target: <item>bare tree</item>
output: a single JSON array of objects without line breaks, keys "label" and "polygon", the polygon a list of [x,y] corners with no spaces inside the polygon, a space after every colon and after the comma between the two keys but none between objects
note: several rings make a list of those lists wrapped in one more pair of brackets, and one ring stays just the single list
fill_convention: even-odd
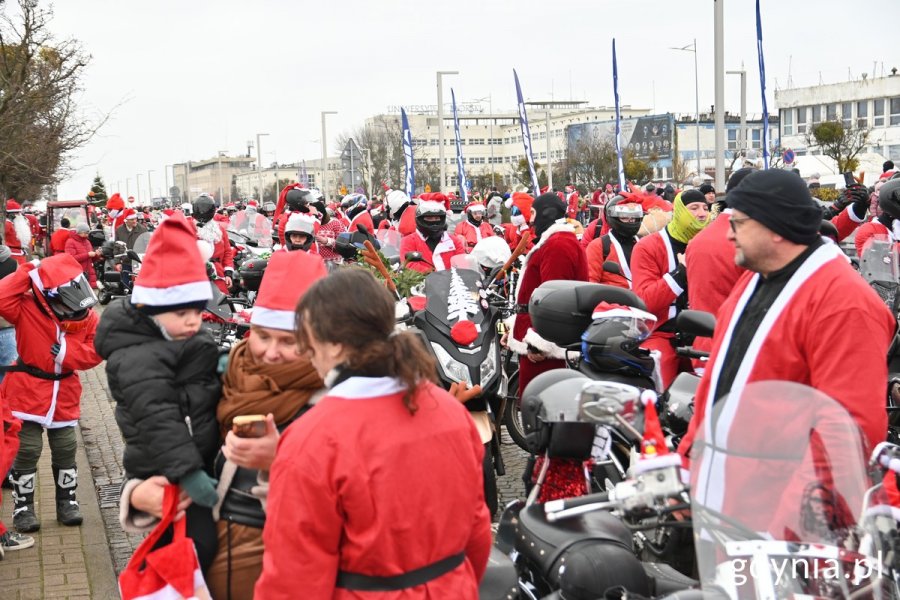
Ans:
[{"label": "bare tree", "polygon": [[68,39],[57,43],[48,29],[53,11],[39,7],[38,0],[18,0],[19,13],[16,19],[6,14],[0,16],[0,139],[4,140],[0,148],[0,223],[6,218],[6,197],[36,198],[45,187],[56,183],[67,172],[67,163],[73,151],[85,144],[105,121],[105,116],[92,123],[79,112],[75,100],[80,91],[83,72],[90,59],[76,40]]},{"label": "bare tree", "polygon": [[838,121],[827,121],[811,127],[805,135],[807,145],[811,148],[817,148],[825,155],[836,161],[839,172],[854,171],[858,166],[859,162],[856,157],[866,146],[872,128],[846,128]]},{"label": "bare tree", "polygon": [[[405,178],[405,159],[402,146],[402,132],[399,119],[380,118],[349,133],[338,136],[338,148],[343,149],[351,137],[360,148],[366,156],[366,163],[364,167],[366,178],[364,185],[370,195],[380,191],[379,183],[386,182],[396,187],[401,185]],[[374,180],[375,190],[368,189]]]}]

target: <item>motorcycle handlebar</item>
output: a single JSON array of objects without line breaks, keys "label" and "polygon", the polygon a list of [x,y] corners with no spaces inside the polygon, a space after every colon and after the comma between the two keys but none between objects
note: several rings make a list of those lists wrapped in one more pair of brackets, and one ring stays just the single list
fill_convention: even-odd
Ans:
[{"label": "motorcycle handlebar", "polygon": [[690,346],[682,346],[676,348],[676,355],[694,359],[700,359],[709,358],[709,352],[697,350]]},{"label": "motorcycle handlebar", "polygon": [[549,513],[578,507],[591,504],[604,503],[609,501],[609,493],[603,492],[573,498],[569,498],[549,501],[545,503],[545,512]]}]

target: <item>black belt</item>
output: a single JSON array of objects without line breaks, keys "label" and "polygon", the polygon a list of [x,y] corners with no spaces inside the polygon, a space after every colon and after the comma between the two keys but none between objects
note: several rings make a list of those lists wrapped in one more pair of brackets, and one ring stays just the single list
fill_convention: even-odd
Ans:
[{"label": "black belt", "polygon": [[28,364],[23,363],[20,361],[14,365],[0,366],[0,372],[23,372],[36,378],[54,381],[58,381],[74,375],[74,371],[64,372],[58,374],[48,372]]},{"label": "black belt", "polygon": [[339,571],[337,575],[336,587],[356,591],[397,591],[425,584],[450,572],[462,564],[465,559],[465,552],[461,552],[421,568],[398,575],[382,577]]},{"label": "black belt", "polygon": [[517,314],[528,314],[528,304],[516,304],[514,308],[514,313]]}]

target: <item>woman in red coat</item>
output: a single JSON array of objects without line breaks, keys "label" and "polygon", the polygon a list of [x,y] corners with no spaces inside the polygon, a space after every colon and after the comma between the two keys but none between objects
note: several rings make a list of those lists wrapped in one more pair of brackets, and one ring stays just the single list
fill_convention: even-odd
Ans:
[{"label": "woman in red coat", "polygon": [[96,289],[97,283],[95,270],[93,266],[93,261],[98,255],[88,238],[89,228],[86,223],[79,223],[74,231],[70,231],[64,247],[65,252],[73,257],[81,265],[82,269],[90,284],[91,288]]},{"label": "woman in red coat", "polygon": [[476,598],[491,546],[490,522],[482,490],[483,447],[473,422],[461,402],[433,384],[436,363],[411,333],[394,334],[394,298],[367,272],[358,268],[338,271],[312,285],[297,307],[298,343],[331,390],[303,418],[294,422],[282,435],[271,471],[264,540],[263,572],[255,587],[256,599],[286,598]]}]

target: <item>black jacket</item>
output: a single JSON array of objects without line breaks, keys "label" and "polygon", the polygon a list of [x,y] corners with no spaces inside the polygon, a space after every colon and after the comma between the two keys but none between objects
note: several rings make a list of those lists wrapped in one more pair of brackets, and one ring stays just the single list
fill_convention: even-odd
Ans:
[{"label": "black jacket", "polygon": [[203,330],[187,340],[167,341],[151,318],[134,308],[127,297],[113,302],[103,312],[95,338],[96,351],[105,359],[110,392],[117,403],[116,418],[126,444],[123,462],[128,477],[145,478],[154,475],[164,475],[173,482],[198,469],[210,470],[219,445],[219,434],[215,411],[221,395],[221,383],[217,373],[218,349],[209,334]]}]

